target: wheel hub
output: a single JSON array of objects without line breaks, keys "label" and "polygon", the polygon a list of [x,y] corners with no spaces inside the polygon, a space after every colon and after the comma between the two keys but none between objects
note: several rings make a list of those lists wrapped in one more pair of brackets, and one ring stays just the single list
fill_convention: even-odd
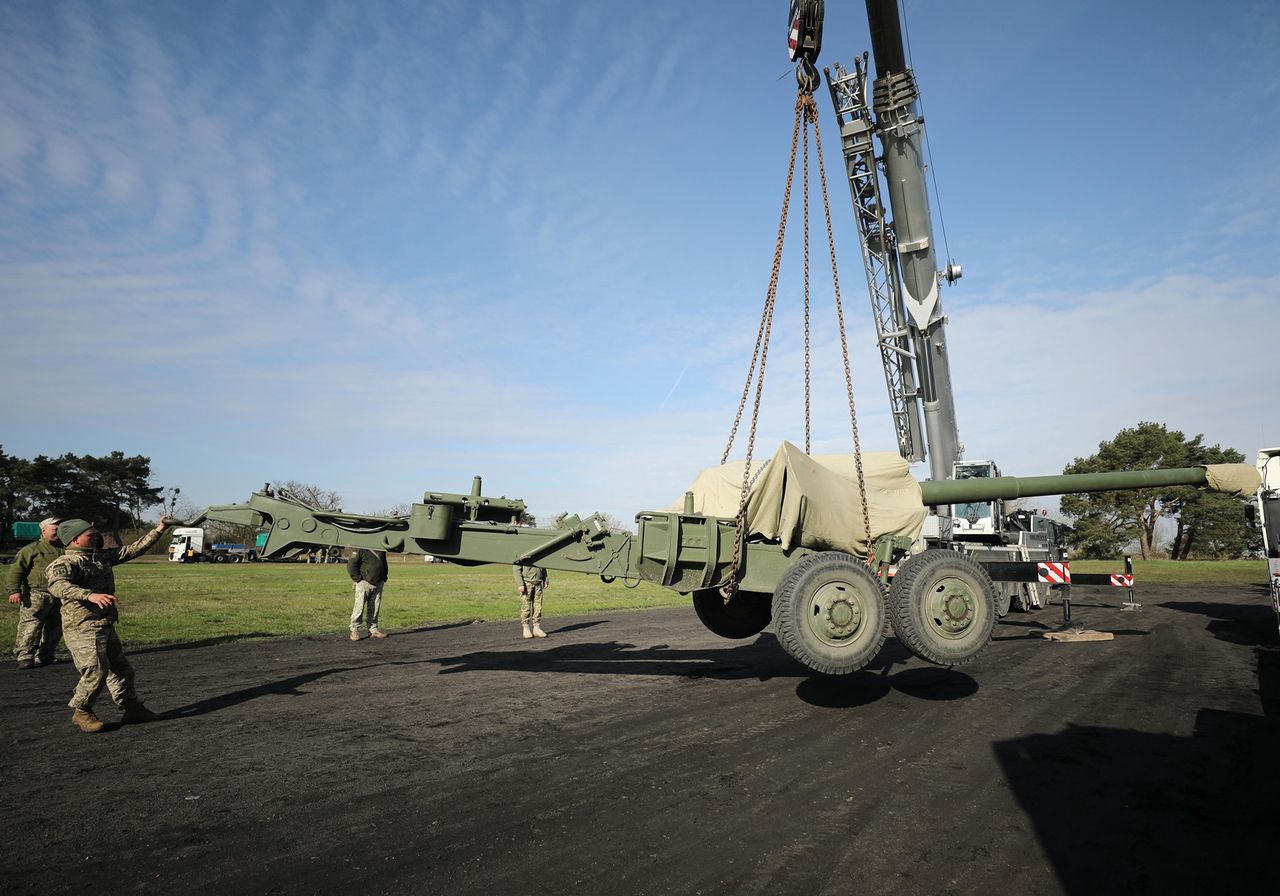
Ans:
[{"label": "wheel hub", "polygon": [[956,578],[946,578],[936,584],[930,597],[928,617],[936,629],[946,636],[960,636],[975,622],[976,600],[968,584]]},{"label": "wheel hub", "polygon": [[864,611],[852,586],[841,582],[834,582],[821,586],[812,597],[809,624],[815,635],[828,644],[839,644],[856,635],[863,627]]}]

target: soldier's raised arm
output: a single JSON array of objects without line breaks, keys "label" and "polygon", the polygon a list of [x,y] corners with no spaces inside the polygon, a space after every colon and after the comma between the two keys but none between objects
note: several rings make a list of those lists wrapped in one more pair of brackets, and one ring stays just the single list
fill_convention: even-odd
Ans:
[{"label": "soldier's raised arm", "polygon": [[144,553],[157,542],[167,529],[180,521],[167,514],[162,516],[157,526],[150,530],[143,536],[134,542],[118,549],[111,555],[110,561],[113,566],[133,559]]}]

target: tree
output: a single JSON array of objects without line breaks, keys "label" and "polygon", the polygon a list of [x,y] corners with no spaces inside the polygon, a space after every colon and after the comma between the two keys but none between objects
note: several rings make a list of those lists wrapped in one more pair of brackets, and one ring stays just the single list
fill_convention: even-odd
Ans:
[{"label": "tree", "polygon": [[602,513],[601,515],[604,519],[606,526],[610,531],[619,532],[632,532],[631,528],[625,525],[622,521],[610,514]]},{"label": "tree", "polygon": [[316,510],[337,512],[342,510],[343,501],[340,495],[333,491],[325,490],[318,486],[293,480],[283,482],[276,480],[271,483],[271,487],[275,492],[285,491],[301,502]]},{"label": "tree", "polygon": [[125,457],[119,450],[102,457],[87,455],[78,459],[82,478],[95,496],[102,509],[96,521],[113,532],[119,532],[124,525],[131,527],[140,523],[143,510],[160,503],[162,489],[150,485],[150,459],[142,456]]},{"label": "tree", "polygon": [[150,459],[141,455],[128,457],[117,451],[101,457],[67,454],[53,459],[42,454],[29,461],[9,457],[0,450],[0,515],[21,513],[34,517],[49,515],[83,518],[94,522],[113,536],[140,525],[142,512],[160,502],[161,489],[150,484]]},{"label": "tree", "polygon": [[[1185,560],[1195,558],[1224,559],[1246,556],[1261,549],[1261,533],[1247,528],[1241,500],[1230,496],[1197,490],[1188,490],[1189,494],[1179,497],[1176,507],[1178,514],[1176,533],[1170,548],[1171,559]],[[1239,451],[1215,445],[1201,448],[1192,462],[1201,464],[1241,463],[1245,458]]]},{"label": "tree", "polygon": [[0,445],[0,527],[0,542],[7,541],[11,536],[13,523],[21,517],[29,516],[30,501],[27,491],[29,461],[8,455]]},{"label": "tree", "polygon": [[[1075,530],[1068,536],[1072,549],[1084,557],[1112,556],[1136,539],[1142,559],[1150,559],[1158,548],[1158,530],[1163,522],[1177,527],[1170,554],[1176,559],[1185,559],[1204,550],[1215,556],[1222,552],[1243,551],[1248,539],[1240,502],[1228,496],[1202,492],[1189,486],[1064,495],[1061,502],[1062,511],[1075,519]],[[1140,422],[1135,428],[1122,430],[1111,440],[1100,443],[1098,452],[1086,458],[1077,458],[1063,470],[1064,474],[1185,467],[1205,463],[1240,463],[1244,458],[1232,449],[1203,445],[1203,433],[1189,439],[1181,432],[1153,422]]]}]

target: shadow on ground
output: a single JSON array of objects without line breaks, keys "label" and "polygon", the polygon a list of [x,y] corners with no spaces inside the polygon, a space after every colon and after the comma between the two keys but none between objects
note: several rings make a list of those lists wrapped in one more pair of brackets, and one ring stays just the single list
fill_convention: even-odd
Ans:
[{"label": "shadow on ground", "polygon": [[304,696],[303,686],[333,675],[388,666],[420,665],[431,661],[425,660],[410,661],[390,661],[338,667],[315,671],[257,685],[198,701],[160,713],[161,720],[174,720],[195,717],[246,703],[264,696]]},{"label": "shadow on ground", "polygon": [[1271,607],[1265,603],[1249,604],[1195,601],[1170,601],[1156,605],[1162,608],[1193,614],[1203,615],[1210,619],[1205,628],[1217,638],[1230,643],[1244,645],[1267,645],[1274,646],[1277,642],[1275,615]]}]

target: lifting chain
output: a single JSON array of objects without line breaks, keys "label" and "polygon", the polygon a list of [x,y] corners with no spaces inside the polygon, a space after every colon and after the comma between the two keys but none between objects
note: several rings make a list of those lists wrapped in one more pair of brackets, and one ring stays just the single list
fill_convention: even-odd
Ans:
[{"label": "lifting chain", "polygon": [[736,591],[746,532],[746,506],[751,480],[751,469],[780,270],[801,129],[804,124],[803,182],[803,212],[804,318],[805,454],[811,453],[811,361],[809,231],[809,126],[813,125],[833,279],[835,301],[853,437],[855,468],[868,544],[867,563],[874,566],[874,556],[854,397],[824,163],[816,103],[812,94],[817,78],[800,78],[800,72],[789,163],[771,271],[752,357],[729,437],[720,464],[727,464],[754,381],[755,393],[746,447],[746,456],[736,522],[735,537],[729,580],[721,592],[728,601]]},{"label": "lifting chain", "polygon": [[821,135],[815,107],[813,122],[818,155],[819,172],[822,189],[824,211],[833,280],[834,299],[841,345],[843,367],[850,413],[856,475],[863,513],[864,530],[867,538],[867,566],[875,567],[875,552],[869,515],[869,510],[860,443],[854,391],[852,381],[837,264],[824,161],[821,149]]}]

